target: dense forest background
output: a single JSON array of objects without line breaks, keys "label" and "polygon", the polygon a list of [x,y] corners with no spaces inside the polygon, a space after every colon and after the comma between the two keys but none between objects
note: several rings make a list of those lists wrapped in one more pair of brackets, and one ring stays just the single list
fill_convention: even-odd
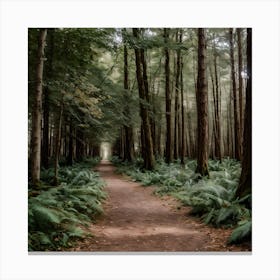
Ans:
[{"label": "dense forest background", "polygon": [[41,173],[53,167],[52,185],[57,186],[61,183],[59,172],[60,166],[70,166],[91,157],[101,156],[101,145],[105,143],[111,147],[110,154],[117,157],[124,162],[138,162],[143,170],[154,171],[158,162],[163,161],[167,164],[178,163],[184,168],[188,161],[195,160],[195,172],[200,175],[196,180],[206,177],[211,178],[209,159],[219,163],[231,159],[236,162],[241,162],[242,169],[234,195],[235,200],[243,198],[247,208],[251,207],[251,83],[251,29],[241,28],[110,28],[51,28],[39,29],[33,28],[28,31],[28,90],[29,99],[28,130],[29,185],[32,190],[41,189]]},{"label": "dense forest background", "polygon": [[[40,109],[40,156],[41,165],[46,168],[60,159],[70,164],[87,156],[97,156],[100,152],[100,143],[105,141],[113,144],[113,153],[128,161],[139,155],[146,159],[151,153],[153,157],[166,157],[167,162],[180,158],[183,164],[184,157],[197,158],[198,150],[205,146],[205,152],[212,158],[221,159],[225,157],[235,158],[241,161],[246,97],[246,87],[248,79],[247,52],[247,32],[245,28],[229,29],[205,29],[198,37],[196,30],[179,28],[167,29],[122,29],[75,29],[59,28],[46,30],[29,29],[29,156],[32,160],[31,121],[36,109]],[[38,80],[38,64],[38,36],[40,36],[44,58],[43,91],[38,101],[34,95]],[[207,130],[207,141],[202,145],[197,140],[198,125],[204,117],[208,119],[204,129]],[[199,104],[201,95],[198,91],[200,86],[207,87],[205,101],[205,111],[201,113]],[[199,65],[207,74],[203,81],[203,85],[197,82]],[[201,57],[203,66],[199,64],[197,51],[199,37],[203,42]],[[149,163],[145,163],[147,168],[153,168],[153,159],[149,159]]]}]

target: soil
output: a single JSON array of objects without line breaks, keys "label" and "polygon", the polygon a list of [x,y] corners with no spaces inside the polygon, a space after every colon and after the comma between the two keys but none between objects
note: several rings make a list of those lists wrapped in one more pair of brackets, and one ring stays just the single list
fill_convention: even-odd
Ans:
[{"label": "soil", "polygon": [[190,214],[190,208],[181,206],[180,203],[170,196],[164,196],[160,197],[153,194],[156,187],[145,187],[138,183],[132,182],[130,178],[121,175],[115,174],[115,167],[109,162],[103,160],[96,170],[107,183],[106,190],[108,197],[103,205],[104,210],[104,214],[97,219],[95,224],[93,224],[87,229],[92,236],[86,238],[82,241],[78,242],[75,247],[70,251],[112,252],[203,252],[208,251],[212,252],[243,251],[251,251],[250,244],[244,244],[240,246],[232,245],[227,245],[227,240],[233,229],[217,229],[204,224],[197,218]]}]

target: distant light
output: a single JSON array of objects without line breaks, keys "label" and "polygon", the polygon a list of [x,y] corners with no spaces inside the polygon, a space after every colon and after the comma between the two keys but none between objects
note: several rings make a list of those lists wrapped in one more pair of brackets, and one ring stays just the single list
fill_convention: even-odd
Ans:
[{"label": "distant light", "polygon": [[243,71],[242,70],[241,75],[243,79],[248,79],[248,77],[247,72]]},{"label": "distant light", "polygon": [[111,155],[111,147],[110,143],[106,142],[102,142],[100,148],[100,153],[102,160],[109,160],[109,158]]}]

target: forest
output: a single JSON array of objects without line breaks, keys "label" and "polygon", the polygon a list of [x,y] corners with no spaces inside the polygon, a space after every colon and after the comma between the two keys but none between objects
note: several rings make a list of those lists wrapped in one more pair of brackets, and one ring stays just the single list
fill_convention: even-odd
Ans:
[{"label": "forest", "polygon": [[28,251],[251,251],[252,224],[252,28],[29,28],[28,33]]}]

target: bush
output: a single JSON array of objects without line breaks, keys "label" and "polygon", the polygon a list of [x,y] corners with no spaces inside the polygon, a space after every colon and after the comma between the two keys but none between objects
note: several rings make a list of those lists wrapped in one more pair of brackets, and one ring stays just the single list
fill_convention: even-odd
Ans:
[{"label": "bush", "polygon": [[[104,182],[99,178],[98,174],[92,171],[83,169],[79,166],[61,168],[59,173],[61,185],[57,187],[51,187],[45,184],[43,188],[36,197],[30,197],[28,200],[28,225],[29,231],[28,238],[28,243],[29,251],[60,250],[64,247],[71,246],[76,238],[81,238],[86,235],[81,228],[88,225],[94,218],[102,212],[101,202],[105,199],[105,194],[103,190]],[[53,170],[45,170],[42,177],[47,183],[53,175]]]}]

